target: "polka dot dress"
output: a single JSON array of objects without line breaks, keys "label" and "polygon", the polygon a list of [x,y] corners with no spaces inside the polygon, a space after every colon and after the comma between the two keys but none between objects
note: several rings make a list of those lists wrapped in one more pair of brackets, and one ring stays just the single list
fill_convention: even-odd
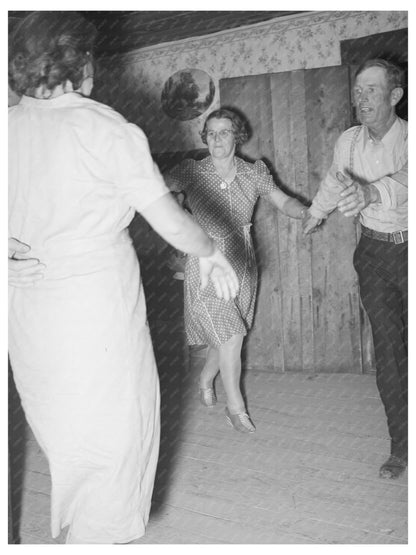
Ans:
[{"label": "polka dot dress", "polygon": [[253,210],[259,196],[267,196],[276,186],[271,175],[263,162],[248,163],[236,157],[236,175],[233,181],[228,184],[218,174],[210,156],[201,161],[186,160],[172,170],[165,180],[172,190],[185,192],[188,205],[194,218],[215,242],[231,263],[238,276],[240,287],[238,296],[234,300],[226,301],[217,297],[213,286],[210,282],[205,290],[200,290],[199,262],[197,257],[188,256],[185,271],[184,295],[185,299],[185,324],[188,343],[218,347],[229,340],[233,335],[240,334],[246,335],[252,324],[257,286],[257,270],[250,230]]}]

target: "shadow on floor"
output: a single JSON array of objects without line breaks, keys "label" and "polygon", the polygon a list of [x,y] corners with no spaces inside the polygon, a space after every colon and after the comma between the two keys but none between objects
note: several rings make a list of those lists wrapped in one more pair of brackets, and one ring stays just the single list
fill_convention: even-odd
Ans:
[{"label": "shadow on floor", "polygon": [[160,453],[155,482],[152,507],[153,514],[157,513],[159,505],[164,502],[177,464],[177,445],[183,435],[184,421],[190,397],[190,392],[194,386],[194,378],[189,370],[188,348],[185,343],[185,338],[183,320],[183,281],[170,280],[169,289],[169,298],[165,299],[147,294],[149,321],[159,375],[161,395],[161,432]]},{"label": "shadow on floor", "polygon": [[9,361],[8,378],[9,389],[8,404],[8,433],[9,455],[9,500],[8,513],[9,525],[8,544],[14,544],[19,543],[19,532],[21,516],[22,497],[23,487],[23,479],[25,467],[26,441],[26,422],[19,396],[17,392]]}]

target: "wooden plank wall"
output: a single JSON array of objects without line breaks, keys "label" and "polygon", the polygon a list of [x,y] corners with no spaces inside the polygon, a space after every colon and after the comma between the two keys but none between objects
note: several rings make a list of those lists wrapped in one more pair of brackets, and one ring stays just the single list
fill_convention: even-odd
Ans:
[{"label": "wooden plank wall", "polygon": [[[277,263],[280,267],[282,304],[281,325],[284,336],[284,370],[314,370],[314,343],[311,304],[311,283],[309,240],[302,237],[300,223],[279,214],[277,218],[278,227],[277,231],[279,251]],[[277,123],[273,126],[274,162],[281,184],[286,191],[305,200],[309,195],[304,191],[307,184],[306,170],[307,166],[307,156],[305,108],[305,77],[303,72],[293,72],[271,76],[271,91],[273,120]]]},{"label": "wooden plank wall", "polygon": [[[245,343],[245,367],[273,371],[339,372],[363,372],[363,363],[362,328],[369,324],[360,317],[358,284],[352,261],[357,239],[356,222],[334,212],[320,231],[307,238],[302,236],[300,223],[276,212],[267,202],[260,200],[254,219],[254,232],[260,275],[259,290],[254,327]],[[342,131],[350,126],[350,103],[348,67],[338,66],[330,68],[324,68],[227,79],[220,81],[221,105],[234,106],[247,116],[253,131],[252,139],[243,147],[242,154],[251,159],[261,158],[270,163],[275,172],[275,178],[282,188],[305,200],[312,199],[331,162],[335,141]]]}]

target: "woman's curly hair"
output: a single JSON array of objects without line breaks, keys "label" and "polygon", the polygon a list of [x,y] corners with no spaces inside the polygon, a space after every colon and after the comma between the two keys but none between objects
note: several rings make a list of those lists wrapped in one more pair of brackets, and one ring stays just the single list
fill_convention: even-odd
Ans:
[{"label": "woman's curly hair", "polygon": [[83,69],[86,63],[91,60],[91,54],[97,32],[96,27],[75,12],[62,11],[50,12],[32,12],[16,27],[9,38],[9,84],[12,90],[20,95],[25,94],[33,96],[35,90],[41,86],[51,91],[57,86],[64,83],[68,80],[72,83],[74,91],[80,87],[83,79]]},{"label": "woman's curly hair", "polygon": [[250,131],[248,123],[244,117],[234,109],[222,107],[212,112],[206,118],[203,129],[200,134],[204,144],[207,144],[207,125],[210,120],[214,118],[219,119],[229,119],[232,124],[232,129],[236,146],[238,146],[246,142],[250,135]]}]

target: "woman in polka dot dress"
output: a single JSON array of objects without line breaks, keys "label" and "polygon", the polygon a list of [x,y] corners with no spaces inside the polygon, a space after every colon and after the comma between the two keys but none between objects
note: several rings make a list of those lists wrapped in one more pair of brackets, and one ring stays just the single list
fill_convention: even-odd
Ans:
[{"label": "woman in polka dot dress", "polygon": [[200,377],[200,400],[206,406],[210,407],[216,404],[214,385],[215,376],[220,372],[227,398],[226,417],[236,430],[247,433],[254,432],[255,428],[246,410],[240,387],[241,369],[241,351],[244,337],[252,325],[257,287],[257,269],[250,232],[251,220],[254,207],[259,196],[266,198],[287,216],[300,219],[307,209],[297,200],[288,196],[276,186],[271,175],[263,162],[248,163],[235,156],[236,148],[248,139],[247,125],[240,115],[231,110],[222,108],[211,113],[206,120],[201,136],[204,143],[208,145],[210,155],[201,161],[186,160],[174,168],[165,178],[170,190],[185,192],[188,205],[195,219],[216,242],[231,263],[238,276],[240,288],[237,298],[227,301],[217,298],[211,285],[201,292],[198,258],[188,255],[185,271],[185,325],[188,344],[208,345],[207,358]]}]

